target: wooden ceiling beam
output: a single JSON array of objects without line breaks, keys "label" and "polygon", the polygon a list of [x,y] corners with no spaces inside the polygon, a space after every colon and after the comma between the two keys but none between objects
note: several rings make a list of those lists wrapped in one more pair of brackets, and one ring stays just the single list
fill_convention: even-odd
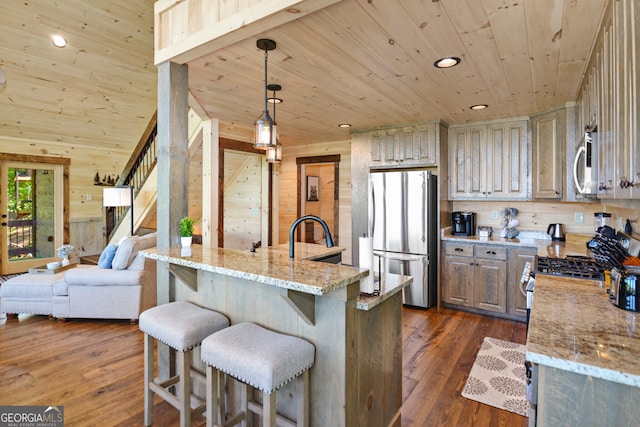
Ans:
[{"label": "wooden ceiling beam", "polygon": [[206,0],[188,2],[184,1],[167,0],[155,3],[155,65],[170,60],[175,63],[184,64],[205,55],[227,47],[240,41],[292,21],[339,2],[343,0],[263,0],[242,10],[240,5],[233,9],[223,11],[221,6],[228,6],[225,2]]}]

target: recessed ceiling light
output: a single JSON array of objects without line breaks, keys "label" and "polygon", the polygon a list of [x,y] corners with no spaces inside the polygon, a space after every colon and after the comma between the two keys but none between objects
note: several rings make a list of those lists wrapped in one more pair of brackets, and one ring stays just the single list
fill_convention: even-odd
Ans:
[{"label": "recessed ceiling light", "polygon": [[437,68],[449,68],[458,65],[461,61],[461,59],[457,57],[445,57],[435,61],[433,65]]},{"label": "recessed ceiling light", "polygon": [[471,106],[470,109],[475,110],[482,110],[487,108],[489,106],[486,104],[476,104]]},{"label": "recessed ceiling light", "polygon": [[337,125],[339,126],[337,127],[342,128],[350,128],[352,125],[348,123],[342,123]]},{"label": "recessed ceiling light", "polygon": [[53,35],[52,38],[52,42],[54,45],[55,46],[61,48],[66,46],[67,44],[67,42],[62,36],[58,35]]}]

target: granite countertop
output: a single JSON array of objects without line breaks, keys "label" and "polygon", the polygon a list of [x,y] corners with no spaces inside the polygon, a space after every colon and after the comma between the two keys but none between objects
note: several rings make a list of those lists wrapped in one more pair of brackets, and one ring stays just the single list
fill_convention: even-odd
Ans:
[{"label": "granite countertop", "polygon": [[[303,243],[295,243],[296,258],[289,259],[288,244],[259,249],[255,252],[203,247],[202,245],[192,245],[188,254],[181,248],[161,249],[153,248],[140,251],[142,256],[183,266],[230,276],[320,296],[344,287],[367,276],[370,272],[365,269],[313,261],[314,260],[339,253],[345,249],[340,247],[327,248],[322,245]],[[355,304],[358,309],[366,311],[373,308],[411,284],[411,277],[387,273],[383,277],[380,294],[375,296],[361,295]]]},{"label": "granite countertop", "polygon": [[574,255],[584,256],[589,254],[585,244],[577,242],[571,242],[553,241],[543,232],[537,232],[523,231],[515,238],[500,238],[499,231],[494,229],[493,235],[489,237],[469,236],[455,236],[451,234],[451,228],[449,227],[441,230],[441,241],[454,241],[475,244],[490,244],[519,247],[537,248],[537,255],[541,256],[558,257],[564,257]]},{"label": "granite countertop", "polygon": [[490,237],[481,237],[477,235],[471,236],[459,236],[451,234],[451,228],[449,227],[441,230],[441,240],[446,241],[456,241],[472,243],[484,243],[511,246],[534,247],[546,246],[552,243],[551,239],[546,237],[546,233],[534,232],[522,232],[515,238],[503,238],[499,236],[500,229],[495,229]]},{"label": "granite countertop", "polygon": [[[161,261],[247,280],[316,295],[323,295],[346,286],[368,275],[368,270],[361,270],[357,268],[319,262],[299,258],[290,259],[287,251],[276,249],[270,250],[266,248],[255,252],[205,247],[201,245],[191,245],[189,256],[184,255],[182,248],[159,249],[155,248],[139,251],[143,256]],[[315,252],[315,257],[323,255]],[[330,249],[335,253],[336,249]]]},{"label": "granite countertop", "polygon": [[[411,284],[413,282],[413,278],[409,276],[398,275],[391,273],[384,273],[380,282],[380,294],[371,296],[361,294],[357,301],[356,307],[361,310],[367,311],[373,308]],[[378,282],[376,282],[374,286],[378,287]]]},{"label": "granite countertop", "polygon": [[[345,248],[339,246],[335,246],[328,248],[324,245],[298,242],[294,242],[294,254],[296,259],[307,260],[313,260],[337,254],[346,250]],[[259,251],[278,251],[278,253],[283,252],[288,258],[289,252],[289,243],[284,243],[277,246],[256,249]]]},{"label": "granite countertop", "polygon": [[538,274],[536,279],[531,317],[526,348],[526,359],[531,362],[640,388],[640,314],[622,310],[612,304],[602,281],[562,278]]}]

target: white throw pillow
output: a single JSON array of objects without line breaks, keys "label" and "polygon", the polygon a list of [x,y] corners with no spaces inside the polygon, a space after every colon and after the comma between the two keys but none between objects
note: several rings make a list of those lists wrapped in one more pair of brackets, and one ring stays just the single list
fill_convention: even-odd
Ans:
[{"label": "white throw pillow", "polygon": [[122,270],[127,268],[130,263],[133,259],[132,254],[135,244],[137,236],[133,236],[125,239],[122,243],[118,245],[112,264],[112,269],[117,270]]}]

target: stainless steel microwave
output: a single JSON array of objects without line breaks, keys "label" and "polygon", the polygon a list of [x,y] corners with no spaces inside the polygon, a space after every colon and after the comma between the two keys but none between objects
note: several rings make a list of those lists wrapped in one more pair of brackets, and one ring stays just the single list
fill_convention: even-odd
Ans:
[{"label": "stainless steel microwave", "polygon": [[577,148],[573,168],[573,175],[576,191],[576,193],[584,196],[596,196],[598,189],[597,174],[598,176],[597,163],[597,132],[586,131]]}]

